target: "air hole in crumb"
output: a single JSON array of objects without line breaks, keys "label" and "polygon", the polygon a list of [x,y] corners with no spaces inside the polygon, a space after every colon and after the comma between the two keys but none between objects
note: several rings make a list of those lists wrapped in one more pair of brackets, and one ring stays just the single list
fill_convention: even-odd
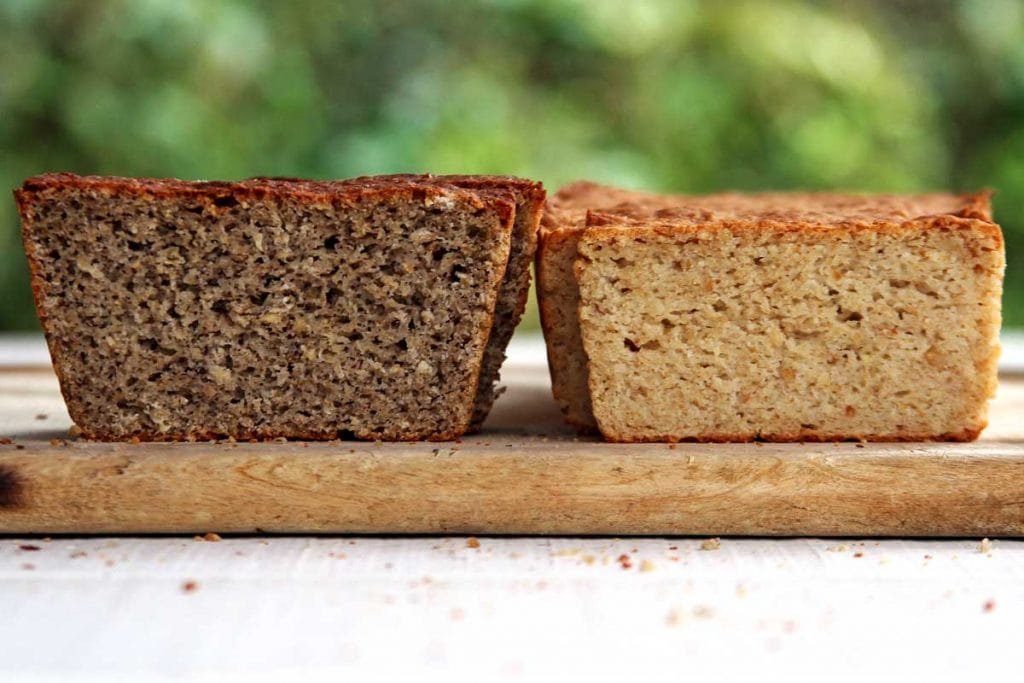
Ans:
[{"label": "air hole in crumb", "polygon": [[712,308],[717,312],[722,312],[726,310],[727,306],[723,301],[719,300],[713,303]]},{"label": "air hole in crumb", "polygon": [[855,322],[863,320],[863,316],[860,312],[852,311],[847,312],[843,311],[842,307],[837,307],[837,315],[840,320],[844,322]]},{"label": "air hole in crumb", "polygon": [[145,248],[145,244],[132,240],[128,240],[127,245],[129,250],[135,252],[141,251]]},{"label": "air hole in crumb", "polygon": [[407,339],[400,339],[396,344],[397,347],[402,351],[407,351],[408,349],[408,344],[406,340]]},{"label": "air hole in crumb", "polygon": [[801,428],[811,430],[815,430],[818,428],[817,425],[810,423],[801,423]]},{"label": "air hole in crumb", "polygon": [[330,250],[335,250],[339,242],[339,236],[333,235],[324,240],[324,248]]},{"label": "air hole in crumb", "polygon": [[[341,291],[333,287],[328,289],[325,295],[326,303],[329,305],[334,305],[337,301],[341,295]],[[347,318],[341,322],[346,323],[350,321]]]},{"label": "air hole in crumb", "polygon": [[764,257],[754,257],[752,260],[754,265],[758,266],[762,265],[764,261]]},{"label": "air hole in crumb", "polygon": [[434,262],[441,261],[448,252],[448,251],[443,248],[439,247],[432,250],[432,258]]},{"label": "air hole in crumb", "polygon": [[661,327],[662,325],[663,330],[667,331],[674,328],[675,324],[668,319],[664,318],[660,320]]},{"label": "air hole in crumb", "polygon": [[238,205],[238,200],[231,196],[220,196],[213,199],[214,206],[223,207],[232,207]]},{"label": "air hole in crumb", "polygon": [[623,342],[625,347],[634,353],[639,352],[640,348],[634,341],[628,338],[624,338]]},{"label": "air hole in crumb", "polygon": [[661,343],[657,340],[652,340],[642,344],[641,348],[645,350],[656,350],[661,348]]},{"label": "air hole in crumb", "polygon": [[211,306],[211,310],[217,313],[222,314],[227,314],[229,311],[228,304],[224,299],[219,299],[214,302]]},{"label": "air hole in crumb", "polygon": [[449,279],[453,282],[459,282],[460,280],[459,276],[465,272],[466,272],[466,268],[460,264],[456,264],[451,268]]},{"label": "air hole in crumb", "polygon": [[357,331],[351,334],[347,336],[350,341],[359,341],[363,339],[363,334]]}]

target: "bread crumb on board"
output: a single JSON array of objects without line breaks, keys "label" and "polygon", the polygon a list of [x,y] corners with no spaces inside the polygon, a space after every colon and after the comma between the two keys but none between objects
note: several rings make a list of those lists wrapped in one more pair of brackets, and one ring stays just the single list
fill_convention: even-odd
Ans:
[{"label": "bread crumb on board", "polygon": [[199,586],[197,582],[193,580],[186,580],[181,586],[182,591],[186,593],[191,593],[196,591]]},{"label": "bread crumb on board", "polygon": [[218,534],[213,532],[208,532],[202,535],[198,535],[194,536],[194,541],[217,542],[222,541],[222,537]]},{"label": "bread crumb on board", "polygon": [[721,546],[720,538],[716,537],[703,540],[700,545],[700,549],[704,551],[712,551],[719,550]]},{"label": "bread crumb on board", "polygon": [[983,538],[979,544],[979,552],[985,554],[990,553],[993,548],[992,542],[987,538]]},{"label": "bread crumb on board", "polygon": [[469,548],[476,549],[480,548],[480,544],[479,540],[475,537],[471,537],[467,538],[466,542],[466,546]]},{"label": "bread crumb on board", "polygon": [[650,572],[654,570],[655,566],[654,562],[648,559],[641,560],[639,567],[639,572]]},{"label": "bread crumb on board", "polygon": [[844,544],[838,544],[840,545],[832,546],[828,547],[826,550],[830,552],[846,552],[850,549],[848,545]]}]

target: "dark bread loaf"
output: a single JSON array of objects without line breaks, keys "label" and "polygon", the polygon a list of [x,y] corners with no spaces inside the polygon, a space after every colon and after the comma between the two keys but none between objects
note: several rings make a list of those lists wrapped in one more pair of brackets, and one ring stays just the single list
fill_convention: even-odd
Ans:
[{"label": "dark bread loaf", "polygon": [[30,179],[16,192],[37,307],[71,417],[89,438],[179,440],[218,438],[274,438],[451,439],[467,431],[474,418],[479,382],[494,330],[516,314],[494,308],[505,290],[519,187],[514,179],[491,178],[492,190],[470,190],[489,181],[417,176],[390,176],[331,182],[258,179],[236,183],[141,180],[51,174]]}]

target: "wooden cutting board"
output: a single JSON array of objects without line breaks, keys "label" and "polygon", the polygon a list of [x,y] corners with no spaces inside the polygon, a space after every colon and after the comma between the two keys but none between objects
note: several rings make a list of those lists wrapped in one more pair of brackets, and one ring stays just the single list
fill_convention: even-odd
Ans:
[{"label": "wooden cutting board", "polygon": [[1024,378],[1004,378],[983,440],[967,444],[662,444],[618,445],[577,438],[561,424],[543,367],[512,366],[504,371],[508,392],[499,400],[483,434],[454,443],[380,444],[354,442],[227,444],[111,444],[69,440],[70,423],[50,369],[0,370],[0,434],[14,441],[0,446],[0,534],[115,533],[418,533],[626,535],[1024,536]]}]

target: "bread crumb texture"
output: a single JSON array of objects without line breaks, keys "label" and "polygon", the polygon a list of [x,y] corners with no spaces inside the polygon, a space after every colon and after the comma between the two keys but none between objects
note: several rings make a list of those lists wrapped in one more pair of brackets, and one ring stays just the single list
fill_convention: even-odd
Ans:
[{"label": "bread crumb texture", "polygon": [[[1001,232],[990,219],[987,195],[861,196],[817,194],[721,195],[702,198],[638,197],[608,207],[592,185],[555,196],[555,211],[542,242],[540,261],[556,258],[545,252],[552,233],[575,233],[571,278],[565,271],[549,308],[576,301],[577,316],[555,317],[561,326],[546,324],[553,375],[571,418],[590,411],[603,436],[615,441],[702,440],[894,440],[975,438],[986,423],[987,402],[995,391],[1004,253]],[[596,203],[584,216],[556,205],[575,201],[573,191]]]},{"label": "bread crumb texture", "polygon": [[[544,199],[539,185],[514,179],[461,179],[478,190],[459,188],[459,180],[420,176],[396,176],[324,183],[261,179],[232,184],[82,177],[60,174],[29,179],[17,193],[38,308],[72,419],[88,438],[160,440],[288,437],[292,438],[453,439],[487,414],[504,348],[521,311],[515,298],[530,282],[519,265],[513,282],[506,282],[517,198],[526,208]],[[517,246],[520,260],[531,261],[529,216],[518,230],[527,243]],[[496,313],[501,316],[499,332],[492,335]]]}]

